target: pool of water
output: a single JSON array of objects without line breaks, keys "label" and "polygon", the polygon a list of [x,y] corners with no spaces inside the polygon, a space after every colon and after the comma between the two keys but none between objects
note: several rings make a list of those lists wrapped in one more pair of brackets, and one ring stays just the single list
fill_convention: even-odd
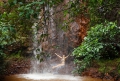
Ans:
[{"label": "pool of water", "polygon": [[43,74],[23,74],[15,75],[7,76],[2,80],[5,81],[114,81],[112,80],[103,80],[94,78],[86,77],[75,76],[69,75],[61,75],[55,74],[45,73]]}]

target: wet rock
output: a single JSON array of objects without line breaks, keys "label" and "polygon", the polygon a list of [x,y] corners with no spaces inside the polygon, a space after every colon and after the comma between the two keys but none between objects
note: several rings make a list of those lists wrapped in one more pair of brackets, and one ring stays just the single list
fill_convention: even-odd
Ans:
[{"label": "wet rock", "polygon": [[22,59],[20,60],[10,60],[8,65],[7,66],[6,70],[5,68],[5,73],[3,74],[7,75],[16,74],[27,73],[27,72],[30,68],[31,63],[30,59]]}]

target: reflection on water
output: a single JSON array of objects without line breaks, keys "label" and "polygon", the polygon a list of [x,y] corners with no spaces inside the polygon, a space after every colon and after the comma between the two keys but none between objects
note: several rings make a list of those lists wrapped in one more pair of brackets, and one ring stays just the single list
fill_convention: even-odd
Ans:
[{"label": "reflection on water", "polygon": [[52,74],[48,73],[50,74],[46,73],[48,74],[24,74],[16,75],[6,76],[3,81],[114,81],[112,80],[104,80],[98,79],[87,77],[74,76],[68,75],[62,75]]}]

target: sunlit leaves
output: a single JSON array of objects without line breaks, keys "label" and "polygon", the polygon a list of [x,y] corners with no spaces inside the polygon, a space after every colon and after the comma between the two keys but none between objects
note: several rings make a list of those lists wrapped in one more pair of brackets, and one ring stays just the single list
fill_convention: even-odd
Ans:
[{"label": "sunlit leaves", "polygon": [[0,25],[0,33],[1,31],[0,38],[0,45],[3,45],[10,44],[15,41],[14,38],[15,40],[15,36],[16,32],[13,26],[2,23]]},{"label": "sunlit leaves", "polygon": [[118,27],[117,27],[115,23],[111,22],[106,22],[102,24],[98,24],[93,27],[91,27],[91,29],[87,32],[87,36],[85,37],[83,42],[82,43],[79,47],[74,49],[73,54],[73,56],[77,59],[83,58],[81,60],[77,61],[79,60],[76,61],[75,59],[75,63],[77,64],[80,62],[78,61],[82,62],[79,64],[83,66],[84,64],[84,67],[78,66],[79,67],[79,71],[82,71],[90,65],[92,60],[99,60],[101,58],[109,59],[114,58],[116,58],[117,54],[118,56],[118,51],[116,50],[116,46],[119,46],[120,48],[119,44],[120,46],[120,38],[119,34],[120,36],[120,31]]},{"label": "sunlit leaves", "polygon": [[20,11],[19,16],[24,17],[28,19],[30,19],[31,16],[33,16],[33,18],[37,18],[43,4],[44,4],[43,0],[42,2],[33,2],[26,5],[20,6],[18,9],[19,13]]},{"label": "sunlit leaves", "polygon": [[65,0],[49,0],[48,2],[51,8],[53,5],[59,4]]},{"label": "sunlit leaves", "polygon": [[75,17],[79,15],[82,11],[81,8],[82,10],[81,3],[79,0],[73,0],[72,2],[72,0],[68,2],[66,7],[69,9],[64,11],[64,15],[65,15],[69,14],[71,18],[72,17]]},{"label": "sunlit leaves", "polygon": [[8,0],[8,3],[12,4],[16,4],[17,2],[17,0]]}]

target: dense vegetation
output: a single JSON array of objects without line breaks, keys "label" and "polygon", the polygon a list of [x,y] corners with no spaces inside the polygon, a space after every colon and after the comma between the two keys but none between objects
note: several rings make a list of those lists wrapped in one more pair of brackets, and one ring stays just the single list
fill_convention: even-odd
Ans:
[{"label": "dense vegetation", "polygon": [[[120,40],[119,42],[120,35],[120,31],[119,24],[120,24],[119,20],[120,16],[119,12],[120,2],[117,0],[111,0],[107,1],[99,0],[83,0],[83,4],[86,4],[80,7],[81,10],[81,8],[84,9],[79,12],[89,18],[90,18],[90,22],[89,29],[87,33],[87,35],[84,39],[82,43],[79,47],[74,49],[73,54],[73,55],[75,58],[74,62],[77,64],[76,72],[80,73],[85,70],[85,69],[93,66],[95,61],[97,62],[99,66],[102,66],[102,70],[103,74],[104,73],[108,73],[113,70],[112,69],[112,65],[111,68],[110,66],[111,70],[110,70],[106,72],[106,71],[103,72],[103,69],[104,71],[106,67],[108,67],[111,65],[106,64],[107,60],[113,60],[117,58],[119,59],[120,57]],[[119,63],[118,61],[114,61],[116,65],[113,66],[116,66],[116,75],[119,75],[120,73]],[[101,62],[101,59],[104,64],[104,66],[103,66],[98,62]],[[104,58],[104,62],[103,60]],[[101,67],[100,68],[101,70]]]},{"label": "dense vegetation", "polygon": [[[102,61],[99,59],[104,59],[106,60],[118,58],[120,57],[120,39],[119,41],[120,35],[120,30],[119,25],[120,27],[120,22],[119,17],[120,19],[120,1],[118,0],[70,0],[64,7],[63,11],[64,15],[68,19],[63,22],[64,25],[60,28],[67,30],[69,23],[73,21],[77,16],[82,15],[91,20],[88,27],[89,29],[87,33],[87,35],[84,39],[82,43],[79,47],[74,49],[73,54],[75,58],[74,60],[77,65],[76,71],[79,73],[86,69],[87,67],[92,66],[93,61]],[[55,6],[58,5],[64,1],[65,0],[27,0],[9,0],[7,1],[0,2],[0,60],[1,58],[0,63],[2,67],[0,67],[0,71],[4,68],[4,59],[7,52],[5,51],[9,51],[6,46],[13,45],[16,43],[20,43],[21,47],[25,45],[27,40],[31,39],[31,37],[34,32],[32,31],[32,27],[33,23],[37,22],[36,29],[39,30],[39,28],[45,28],[47,23],[45,22],[49,21],[51,15],[50,14],[50,8]],[[41,37],[47,36],[47,33],[41,35]],[[23,49],[18,49],[17,55],[19,52]],[[40,18],[37,16],[41,16]],[[54,15],[55,13],[51,14]],[[119,65],[119,61],[118,64],[116,65]]]},{"label": "dense vegetation", "polygon": [[119,42],[120,35],[119,37],[120,33],[120,29],[116,26],[116,24],[112,22],[105,22],[105,23],[94,25],[96,26],[91,27],[89,31],[86,33],[88,34],[84,39],[84,40],[80,46],[74,50],[73,55],[74,56],[76,57],[75,62],[76,63],[78,67],[77,66],[78,72],[79,72],[83,71],[85,68],[90,67],[90,66],[93,61],[93,60],[108,59],[114,59],[120,56],[119,49],[118,49],[120,46],[120,40]]},{"label": "dense vegetation", "polygon": [[[5,71],[3,69],[5,66],[5,59],[6,57],[10,58],[14,56],[18,58],[22,55],[22,51],[26,49],[30,42],[35,41],[30,39],[34,39],[33,35],[35,32],[33,30],[32,25],[36,22],[37,24],[35,29],[44,28],[46,24],[47,19],[48,21],[49,10],[46,10],[45,12],[45,7],[52,7],[54,5],[58,4],[63,1],[61,0],[56,0],[58,1],[50,0],[32,0],[12,0],[4,1],[4,0],[0,2],[0,60],[0,71]],[[40,36],[42,37],[46,36],[44,35]],[[38,17],[40,14],[41,18]],[[39,23],[38,21],[39,19]],[[0,72],[1,73],[3,72]]]}]

